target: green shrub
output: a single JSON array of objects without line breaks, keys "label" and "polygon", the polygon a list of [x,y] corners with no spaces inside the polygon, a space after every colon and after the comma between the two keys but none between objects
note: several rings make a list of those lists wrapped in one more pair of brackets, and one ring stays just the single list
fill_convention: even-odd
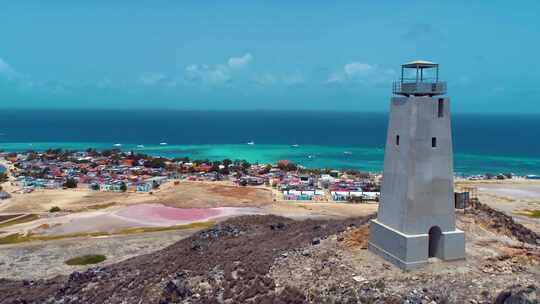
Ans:
[{"label": "green shrub", "polygon": [[69,259],[65,261],[65,264],[73,266],[76,265],[82,265],[95,264],[100,263],[106,260],[106,256],[104,255],[82,255],[84,256],[80,256]]},{"label": "green shrub", "polygon": [[55,212],[60,212],[61,210],[59,207],[55,206],[54,206],[48,211],[52,213]]}]

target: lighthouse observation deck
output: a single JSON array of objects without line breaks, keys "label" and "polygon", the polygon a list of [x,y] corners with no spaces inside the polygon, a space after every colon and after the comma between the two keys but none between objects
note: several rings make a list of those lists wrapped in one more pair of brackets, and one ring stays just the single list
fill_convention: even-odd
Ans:
[{"label": "lighthouse observation deck", "polygon": [[393,83],[393,94],[398,95],[411,96],[409,95],[420,96],[427,96],[444,95],[446,92],[446,82],[439,81],[439,65],[432,62],[418,60],[401,65],[401,78]]}]

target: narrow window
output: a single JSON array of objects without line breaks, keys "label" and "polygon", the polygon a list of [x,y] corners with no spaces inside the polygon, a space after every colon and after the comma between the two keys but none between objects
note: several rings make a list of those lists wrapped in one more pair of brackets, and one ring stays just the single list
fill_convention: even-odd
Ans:
[{"label": "narrow window", "polygon": [[432,137],[432,148],[438,147],[437,146],[437,139],[436,137]]},{"label": "narrow window", "polygon": [[400,138],[400,136],[398,135],[396,135],[396,145],[399,146]]},{"label": "narrow window", "polygon": [[438,118],[443,117],[444,109],[444,100],[443,98],[439,98],[438,101]]}]

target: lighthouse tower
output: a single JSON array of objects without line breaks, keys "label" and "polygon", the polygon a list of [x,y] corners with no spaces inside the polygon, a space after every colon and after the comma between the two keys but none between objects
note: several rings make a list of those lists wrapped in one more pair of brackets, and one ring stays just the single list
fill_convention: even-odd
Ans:
[{"label": "lighthouse tower", "polygon": [[425,61],[414,61],[402,65],[400,80],[394,83],[391,102],[385,149],[383,179],[377,220],[371,220],[370,229],[369,249],[402,269],[413,269],[424,264],[432,257],[447,260],[463,259],[465,255],[465,242],[464,233],[455,227],[455,220],[453,186],[453,158],[449,99],[443,96],[446,92],[446,83],[439,81],[439,65],[434,63]]}]

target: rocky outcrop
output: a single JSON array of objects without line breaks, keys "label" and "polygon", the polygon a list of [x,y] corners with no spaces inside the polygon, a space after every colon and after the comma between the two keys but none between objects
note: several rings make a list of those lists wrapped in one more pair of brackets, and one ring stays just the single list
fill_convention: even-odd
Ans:
[{"label": "rocky outcrop", "polygon": [[490,229],[494,230],[500,233],[504,233],[517,239],[522,242],[534,245],[540,245],[540,235],[539,235],[526,227],[514,221],[512,217],[504,213],[479,202],[474,202],[469,210],[488,224]]},{"label": "rocky outcrop", "polygon": [[499,293],[495,300],[494,304],[536,304],[540,303],[540,290],[537,286],[532,285],[525,287],[518,285],[509,288]]},{"label": "rocky outcrop", "polygon": [[274,260],[289,250],[309,246],[343,230],[350,225],[363,225],[373,217],[367,217],[344,220],[312,220],[298,221],[270,215],[264,216],[255,215],[233,218],[178,242],[162,250],[150,254],[138,256],[117,264],[104,267],[93,268],[83,272],[75,272],[69,276],[31,282],[0,280],[0,303],[160,303],[164,304],[175,303],[306,303],[304,292],[288,286],[276,287],[274,280],[267,274]]}]

